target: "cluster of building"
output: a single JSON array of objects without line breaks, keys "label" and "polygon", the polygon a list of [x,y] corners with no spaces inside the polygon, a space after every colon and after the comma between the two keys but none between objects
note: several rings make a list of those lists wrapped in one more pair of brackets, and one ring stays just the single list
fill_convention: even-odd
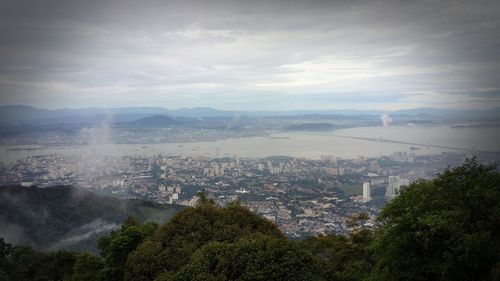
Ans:
[{"label": "cluster of building", "polygon": [[271,157],[260,159],[231,157],[216,158],[163,155],[147,156],[104,157],[92,155],[51,155],[31,157],[12,163],[0,165],[0,184],[21,184],[25,186],[34,185],[41,187],[60,185],[73,185],[122,198],[140,198],[168,204],[179,204],[193,206],[197,200],[196,194],[202,191],[222,205],[239,198],[253,211],[273,221],[288,235],[294,237],[323,233],[346,233],[348,230],[345,222],[348,217],[356,213],[367,212],[373,219],[382,205],[396,196],[401,187],[418,178],[429,178],[450,165],[460,164],[464,156],[460,154],[448,153],[438,155],[418,156],[403,153],[388,157],[344,159],[325,154],[318,160],[287,157]]}]

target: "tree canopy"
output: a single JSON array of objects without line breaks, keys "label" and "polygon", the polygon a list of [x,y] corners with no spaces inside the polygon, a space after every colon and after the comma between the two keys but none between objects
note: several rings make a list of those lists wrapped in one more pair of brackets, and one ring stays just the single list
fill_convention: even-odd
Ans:
[{"label": "tree canopy", "polygon": [[262,234],[284,239],[283,234],[273,223],[255,214],[238,204],[232,204],[227,207],[223,208],[208,200],[202,200],[198,207],[181,211],[167,223],[160,227],[156,233],[148,242],[144,243],[131,253],[127,262],[126,280],[141,280],[145,276],[152,278],[162,272],[175,271],[188,263],[194,252],[209,242],[236,242],[241,238],[249,235]]},{"label": "tree canopy", "polygon": [[320,268],[312,255],[303,249],[296,243],[289,240],[260,235],[252,237],[246,237],[234,243],[211,242],[196,251],[189,263],[174,274],[165,276],[158,279],[167,281],[238,280],[253,280],[257,281],[274,280],[304,281],[309,280],[327,280],[319,272]]},{"label": "tree canopy", "polygon": [[391,202],[384,207],[378,217],[379,225],[373,245],[376,262],[373,276],[373,280],[492,280],[495,276],[499,279],[500,257],[500,175],[493,168],[479,165],[475,159],[467,159],[463,165],[453,169],[447,170],[432,180],[421,180],[408,186]]}]

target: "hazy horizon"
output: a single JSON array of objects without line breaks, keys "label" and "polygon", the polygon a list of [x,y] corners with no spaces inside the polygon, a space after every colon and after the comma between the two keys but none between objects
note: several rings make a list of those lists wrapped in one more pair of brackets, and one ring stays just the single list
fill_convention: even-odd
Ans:
[{"label": "hazy horizon", "polygon": [[[258,108],[241,110],[228,108],[205,106],[179,107],[171,107],[160,105],[150,105],[143,106],[139,105],[121,106],[115,106],[107,107],[105,106],[59,107],[50,108],[52,107],[35,106],[22,104],[7,104],[3,105],[0,105],[0,108],[13,107],[25,107],[44,110],[50,110],[54,111],[61,110],[91,110],[89,109],[102,110],[127,109],[162,109],[174,111],[179,110],[195,110],[199,109],[201,110],[206,109],[218,111],[251,112],[299,112],[316,111],[320,112],[327,111],[350,111],[371,112],[369,111],[378,112],[384,112],[391,113],[389,112],[408,111],[430,110],[445,111],[477,111],[485,109],[455,108],[423,107],[415,107],[398,109],[388,110],[381,110],[373,108],[360,109],[354,108],[314,108],[292,109],[260,109]],[[500,106],[488,108],[487,110],[493,110],[500,109]]]}]

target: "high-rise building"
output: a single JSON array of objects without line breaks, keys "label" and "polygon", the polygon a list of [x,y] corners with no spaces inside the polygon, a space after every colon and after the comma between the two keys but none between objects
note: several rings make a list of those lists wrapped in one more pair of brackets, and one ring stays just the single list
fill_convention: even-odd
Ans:
[{"label": "high-rise building", "polygon": [[321,162],[322,161],[324,161],[334,163],[336,159],[334,155],[320,155]]},{"label": "high-rise building", "polygon": [[271,161],[269,160],[268,159],[267,164],[268,169],[270,172],[273,168],[273,165]]},{"label": "high-rise building", "polygon": [[368,182],[364,182],[363,185],[363,202],[366,202],[364,203],[371,201],[370,188],[370,183]]},{"label": "high-rise building", "polygon": [[257,166],[259,171],[263,171],[264,169],[264,164],[260,163],[259,162]]},{"label": "high-rise building", "polygon": [[385,197],[389,199],[390,199],[394,198],[399,190],[400,186],[400,180],[399,176],[389,176],[389,183],[386,189],[386,192]]},{"label": "high-rise building", "polygon": [[213,162],[212,163],[212,172],[214,176],[219,176],[220,174],[220,168],[218,164],[219,163]]}]

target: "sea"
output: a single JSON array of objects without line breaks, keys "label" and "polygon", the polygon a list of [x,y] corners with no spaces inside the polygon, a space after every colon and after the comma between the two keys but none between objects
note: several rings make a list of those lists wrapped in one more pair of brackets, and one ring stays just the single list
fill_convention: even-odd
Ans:
[{"label": "sea", "polygon": [[263,137],[230,138],[216,141],[175,143],[137,144],[124,144],[100,143],[91,145],[47,147],[34,145],[0,145],[0,161],[7,163],[31,156],[48,155],[52,154],[113,156],[118,157],[140,155],[145,156],[168,155],[220,157],[262,158],[272,156],[286,156],[318,159],[325,155],[347,159],[362,157],[376,157],[388,155],[398,151],[404,151],[411,152],[417,155],[438,154],[445,152],[462,152],[466,154],[500,152],[500,128],[457,128],[447,125],[429,126],[410,125],[406,126],[390,126],[360,127],[322,132],[305,132],[281,133]]}]

